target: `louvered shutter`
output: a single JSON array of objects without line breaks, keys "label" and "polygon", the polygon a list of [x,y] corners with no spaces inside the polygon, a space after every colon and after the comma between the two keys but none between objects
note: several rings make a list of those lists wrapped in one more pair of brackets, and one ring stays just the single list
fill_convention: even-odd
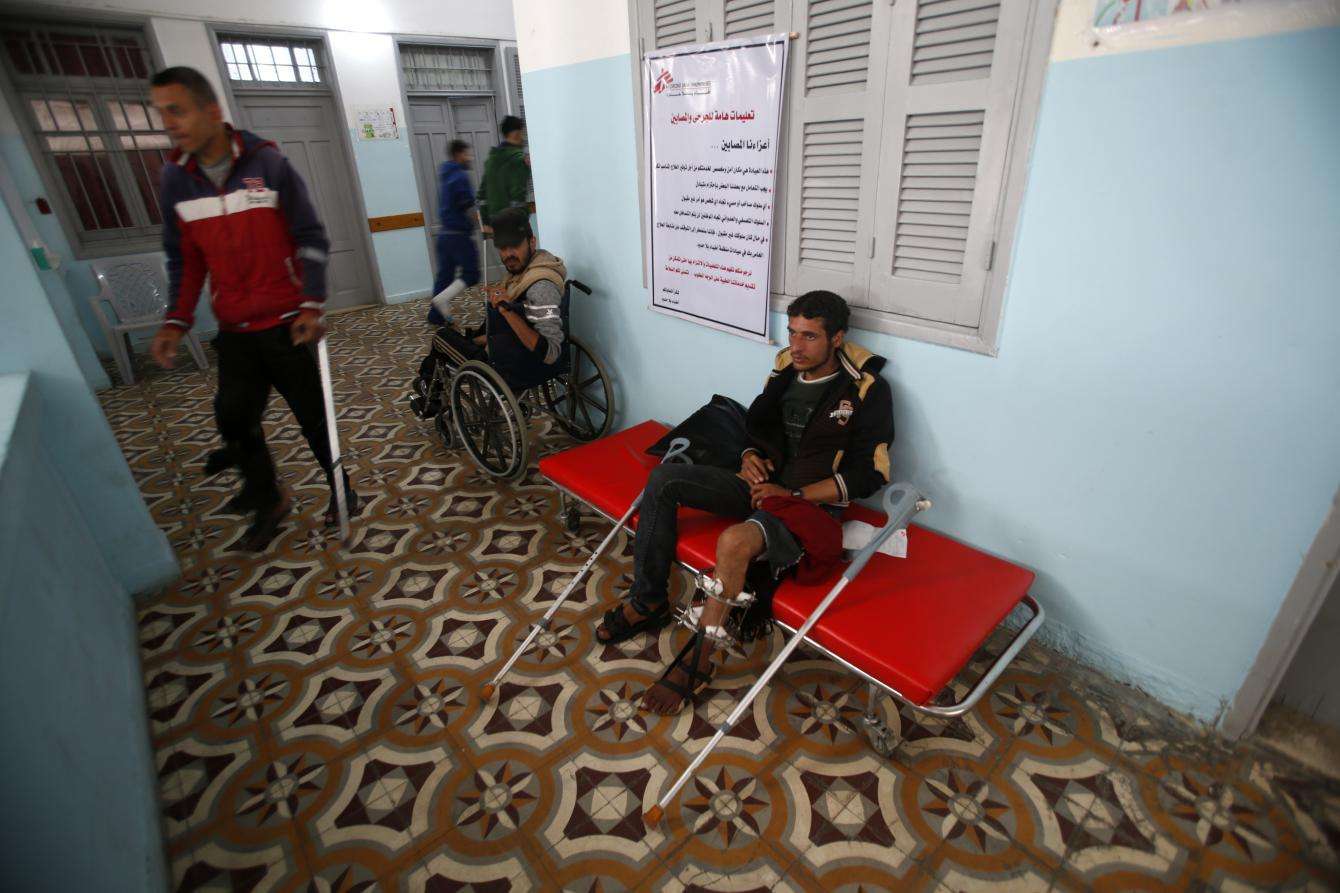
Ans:
[{"label": "louvered shutter", "polygon": [[508,47],[504,49],[505,64],[509,85],[510,105],[512,113],[524,120],[525,116],[524,107],[524,100],[518,51],[516,47]]},{"label": "louvered shutter", "polygon": [[728,39],[777,33],[788,29],[777,24],[777,4],[772,0],[725,0],[722,4],[722,25],[718,32],[723,39]]},{"label": "louvered shutter", "polygon": [[889,3],[870,0],[794,0],[791,23],[801,36],[791,47],[790,115],[787,156],[787,292],[795,296],[814,289],[834,290],[855,306],[868,306],[869,244],[872,236],[883,105],[886,60],[883,48],[887,45],[892,12]]},{"label": "louvered shutter", "polygon": [[1021,60],[1027,0],[906,0],[895,5],[888,75],[875,256],[869,281],[873,308],[932,321],[968,327],[978,327],[992,256],[1014,99]]},{"label": "louvered shutter", "polygon": [[710,0],[639,0],[639,22],[645,50],[664,49],[707,41]]}]

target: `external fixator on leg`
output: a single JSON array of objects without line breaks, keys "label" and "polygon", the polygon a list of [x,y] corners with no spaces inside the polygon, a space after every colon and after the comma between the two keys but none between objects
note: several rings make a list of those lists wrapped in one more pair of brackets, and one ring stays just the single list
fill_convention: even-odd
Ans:
[{"label": "external fixator on leg", "polygon": [[[687,606],[680,611],[678,620],[681,625],[699,634],[716,649],[739,653],[738,627],[740,619],[755,599],[754,593],[743,591],[731,599],[726,596],[722,582],[707,571],[696,575],[696,593]],[[702,621],[703,613],[709,604],[725,605],[725,612],[717,624],[704,625]]]}]

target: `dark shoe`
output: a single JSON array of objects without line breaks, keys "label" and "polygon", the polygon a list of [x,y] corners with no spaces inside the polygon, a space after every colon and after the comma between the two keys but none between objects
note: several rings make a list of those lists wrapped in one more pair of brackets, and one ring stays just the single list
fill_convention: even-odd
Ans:
[{"label": "dark shoe", "polygon": [[227,501],[222,508],[224,513],[242,516],[250,513],[259,508],[256,498],[243,491],[236,494]]},{"label": "dark shoe", "polygon": [[[625,615],[622,601],[603,615],[601,624],[596,633],[596,640],[605,645],[617,644],[626,641],[643,632],[657,632],[671,622],[671,612],[667,604],[663,609],[634,622],[630,622]],[[600,635],[601,628],[607,633],[607,638]]]},{"label": "dark shoe", "polygon": [[431,305],[427,315],[427,323],[432,326],[436,327],[440,327],[446,324],[448,320],[439,311],[436,306]]},{"label": "dark shoe", "polygon": [[[363,500],[346,480],[345,492],[348,517],[352,520],[360,512],[363,506]],[[329,527],[338,526],[339,522],[338,503],[333,491],[323,518],[325,525]]]},{"label": "dark shoe", "polygon": [[253,552],[261,552],[268,546],[278,532],[280,526],[291,510],[291,501],[286,497],[281,497],[280,501],[268,509],[258,510],[252,523],[248,528],[241,542],[242,549]]},{"label": "dark shoe", "polygon": [[210,452],[206,459],[204,470],[206,476],[213,476],[236,466],[236,460],[231,449],[224,448]]}]

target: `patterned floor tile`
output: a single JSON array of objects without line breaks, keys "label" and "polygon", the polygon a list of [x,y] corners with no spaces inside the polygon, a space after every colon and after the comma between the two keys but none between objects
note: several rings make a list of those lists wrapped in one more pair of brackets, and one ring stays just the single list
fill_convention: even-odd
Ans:
[{"label": "patterned floor tile", "polygon": [[[328,497],[324,478],[285,405],[273,401],[263,424],[295,508],[266,554],[239,550],[246,520],[225,509],[239,482],[234,472],[204,478],[203,463],[220,442],[212,422],[213,372],[141,368],[138,383],[99,395],[142,494],[183,565],[182,579],[136,606],[145,685],[173,884],[183,889],[370,890],[458,889],[783,891],[966,890],[1339,890],[1340,791],[1281,761],[1231,752],[1201,730],[1031,643],[978,707],[956,719],[938,718],[881,697],[876,711],[900,744],[890,758],[877,757],[865,739],[866,689],[858,678],[802,646],[650,828],[642,818],[720,725],[784,640],[778,634],[723,662],[697,704],[672,717],[648,716],[637,704],[685,637],[675,628],[607,647],[593,640],[594,625],[631,585],[632,538],[617,532],[545,632],[487,700],[481,689],[609,533],[610,523],[585,510],[575,533],[566,531],[558,494],[531,467],[521,481],[501,484],[437,441],[432,425],[409,417],[403,400],[427,339],[422,301],[332,317],[335,391],[348,466],[366,503],[344,547],[321,519]],[[962,698],[1009,643],[1011,631],[995,633],[935,703]],[[571,445],[561,430],[539,417],[529,425],[532,457]],[[689,577],[676,571],[669,584],[675,604],[690,595]]]}]

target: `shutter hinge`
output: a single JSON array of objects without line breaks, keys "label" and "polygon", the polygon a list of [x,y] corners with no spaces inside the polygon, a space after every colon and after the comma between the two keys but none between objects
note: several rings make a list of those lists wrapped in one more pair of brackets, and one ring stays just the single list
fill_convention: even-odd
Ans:
[{"label": "shutter hinge", "polygon": [[868,258],[873,258],[875,254],[876,239],[873,235],[870,239]]},{"label": "shutter hinge", "polygon": [[986,259],[985,266],[985,270],[989,271],[993,269],[997,245],[997,240],[992,240]]}]

